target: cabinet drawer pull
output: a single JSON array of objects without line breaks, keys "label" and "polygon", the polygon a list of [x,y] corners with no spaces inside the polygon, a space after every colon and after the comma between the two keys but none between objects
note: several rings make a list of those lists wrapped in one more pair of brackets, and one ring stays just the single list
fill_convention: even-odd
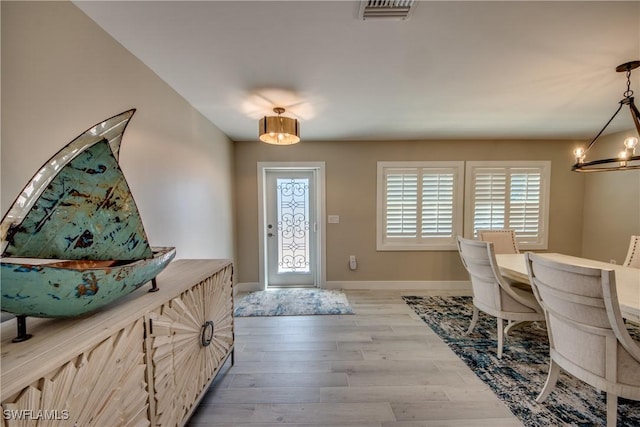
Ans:
[{"label": "cabinet drawer pull", "polygon": [[214,322],[210,320],[207,320],[202,326],[201,339],[201,343],[203,347],[208,347],[213,339],[214,333]]}]

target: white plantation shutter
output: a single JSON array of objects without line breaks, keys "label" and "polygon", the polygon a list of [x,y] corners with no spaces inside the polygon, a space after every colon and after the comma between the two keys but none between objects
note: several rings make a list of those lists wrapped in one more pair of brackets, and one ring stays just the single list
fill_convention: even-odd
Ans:
[{"label": "white plantation shutter", "polygon": [[475,198],[473,219],[474,227],[474,231],[481,229],[494,229],[505,228],[506,189],[507,177],[506,173],[495,170],[494,171],[478,172],[475,176],[475,181],[474,194]]},{"label": "white plantation shutter", "polygon": [[550,168],[550,162],[517,162],[467,162],[466,193],[466,236],[477,238],[477,231],[481,229],[498,229],[507,228],[514,229],[519,246],[524,249],[546,249],[548,238],[548,207]]},{"label": "white plantation shutter", "polygon": [[541,217],[540,213],[541,199],[541,187],[542,181],[540,170],[514,170],[511,175],[510,188],[510,204],[508,228],[515,229],[517,234],[522,238],[535,238],[539,235],[541,226]]},{"label": "white plantation shutter", "polygon": [[423,238],[436,237],[451,237],[453,233],[454,199],[454,173],[446,172],[433,173],[425,172],[422,176],[422,220],[421,235]]},{"label": "white plantation shutter", "polygon": [[391,173],[386,176],[386,235],[393,237],[416,237],[417,233],[418,203],[418,177],[417,173],[408,172],[402,173]]},{"label": "white plantation shutter", "polygon": [[432,250],[455,249],[455,237],[462,232],[462,220],[463,162],[378,162],[378,250]]}]

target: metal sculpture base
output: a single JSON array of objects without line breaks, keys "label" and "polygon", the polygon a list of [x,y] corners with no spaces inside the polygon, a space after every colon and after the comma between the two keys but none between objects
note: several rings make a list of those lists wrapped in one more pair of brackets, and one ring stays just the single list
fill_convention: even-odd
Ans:
[{"label": "metal sculpture base", "polygon": [[32,336],[31,334],[27,334],[26,329],[26,315],[16,315],[17,325],[17,336],[11,340],[15,343],[25,341],[31,338]]},{"label": "metal sculpture base", "polygon": [[150,292],[155,292],[159,291],[159,287],[158,289],[156,278],[153,278],[151,281],[151,288],[147,291]]}]

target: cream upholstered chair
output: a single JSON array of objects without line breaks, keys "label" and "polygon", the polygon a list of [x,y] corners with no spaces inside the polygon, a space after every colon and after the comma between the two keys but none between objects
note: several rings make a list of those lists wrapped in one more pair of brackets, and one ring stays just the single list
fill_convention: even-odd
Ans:
[{"label": "cream upholstered chair", "polygon": [[470,276],[473,293],[473,316],[467,333],[471,333],[476,325],[480,311],[497,318],[497,331],[498,339],[497,350],[498,358],[502,357],[505,328],[504,320],[520,322],[544,321],[544,314],[532,292],[515,287],[501,276],[496,262],[493,243],[467,239],[457,236],[457,242],[458,248],[462,261]]},{"label": "cream upholstered chair", "polygon": [[550,345],[550,363],[547,381],[536,401],[543,402],[554,388],[562,369],[577,378],[607,393],[607,426],[615,427],[617,416],[617,396],[640,401],[640,345],[631,338],[623,322],[617,298],[614,271],[577,266],[552,261],[531,253],[526,253],[527,265],[533,290],[545,313]]},{"label": "cream upholstered chair", "polygon": [[517,245],[515,231],[511,229],[496,229],[492,230],[478,230],[478,240],[492,242],[494,245],[495,254],[518,254],[519,250]]},{"label": "cream upholstered chair", "polygon": [[631,238],[626,258],[623,265],[629,267],[640,268],[640,236],[636,235],[632,235]]}]

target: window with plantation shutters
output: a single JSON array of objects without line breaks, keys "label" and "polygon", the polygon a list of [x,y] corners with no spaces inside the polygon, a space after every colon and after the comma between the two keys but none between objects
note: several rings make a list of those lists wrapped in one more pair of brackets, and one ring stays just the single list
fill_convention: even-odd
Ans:
[{"label": "window with plantation shutters", "polygon": [[515,230],[518,244],[521,249],[546,249],[548,240],[548,210],[550,167],[550,161],[513,161],[509,162],[467,162],[466,168],[465,211],[465,236],[476,239],[478,230],[487,229],[502,229],[507,228]]},{"label": "window with plantation shutters", "polygon": [[377,246],[378,250],[436,250],[455,249],[455,239],[462,231],[462,220],[463,162],[378,162],[378,209]]},{"label": "window with plantation shutters", "polygon": [[418,175],[417,171],[405,170],[398,170],[393,173],[388,173],[385,178],[386,189],[385,210],[386,214],[385,229],[385,235],[394,238],[416,238],[418,230]]}]

